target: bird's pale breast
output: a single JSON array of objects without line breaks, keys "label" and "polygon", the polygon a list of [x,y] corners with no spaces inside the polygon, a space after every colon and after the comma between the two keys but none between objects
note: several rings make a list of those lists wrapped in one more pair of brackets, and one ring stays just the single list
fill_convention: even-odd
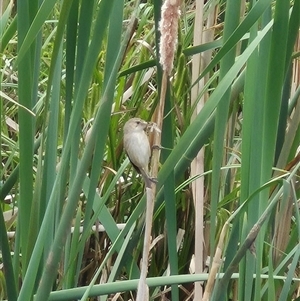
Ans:
[{"label": "bird's pale breast", "polygon": [[137,167],[141,167],[145,170],[147,170],[150,154],[150,148],[148,138],[145,132],[142,130],[143,131],[133,132],[131,133],[124,139],[125,143],[125,148],[129,157],[133,164],[137,166]]}]

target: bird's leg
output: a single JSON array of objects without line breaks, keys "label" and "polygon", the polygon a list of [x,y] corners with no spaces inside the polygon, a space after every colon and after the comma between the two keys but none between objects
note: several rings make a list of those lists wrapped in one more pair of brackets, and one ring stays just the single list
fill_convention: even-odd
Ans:
[{"label": "bird's leg", "polygon": [[140,169],[141,174],[145,182],[146,186],[146,187],[151,188],[151,183],[153,183],[157,184],[157,179],[155,178],[149,177],[147,174],[144,169]]},{"label": "bird's leg", "polygon": [[153,183],[157,184],[158,182],[157,178],[151,177],[149,177],[149,180]]}]

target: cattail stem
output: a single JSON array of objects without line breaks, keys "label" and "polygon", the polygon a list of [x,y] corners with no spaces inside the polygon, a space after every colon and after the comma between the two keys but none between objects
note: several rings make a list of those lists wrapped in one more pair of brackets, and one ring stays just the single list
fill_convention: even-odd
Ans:
[{"label": "cattail stem", "polygon": [[[163,71],[162,81],[159,105],[156,110],[155,118],[154,122],[155,122],[160,131],[154,131],[153,145],[160,146],[161,144],[161,132],[163,121],[164,108],[169,76],[170,76],[173,66],[174,54],[177,42],[178,23],[180,14],[179,6],[180,4],[180,0],[166,0],[163,5],[161,11],[160,32],[161,30],[160,55],[160,61]],[[151,237],[154,203],[156,192],[156,184],[152,183],[150,190],[147,186],[146,190],[147,200],[145,226],[145,233],[140,277],[138,287],[136,301],[142,301],[149,300],[149,290],[146,281],[148,270],[148,260],[150,251]],[[157,178],[159,166],[160,152],[159,148],[153,149],[151,164],[151,173],[152,177]]]},{"label": "cattail stem", "polygon": [[[144,301],[149,300],[149,291],[148,287],[146,283],[146,279],[148,271],[148,260],[150,251],[151,239],[152,222],[153,218],[154,205],[156,190],[156,184],[152,183],[152,189],[146,188],[146,194],[147,198],[146,207],[145,231],[142,260],[141,265],[141,272],[138,287],[136,301]],[[162,86],[159,105],[157,109],[156,119],[155,122],[158,128],[160,129],[162,128],[165,99],[168,81],[168,75],[164,71],[162,81]],[[152,153],[151,166],[151,175],[156,178],[158,173],[159,162],[160,154],[160,148],[155,148]],[[158,131],[154,131],[154,145],[161,145],[161,136]]]}]

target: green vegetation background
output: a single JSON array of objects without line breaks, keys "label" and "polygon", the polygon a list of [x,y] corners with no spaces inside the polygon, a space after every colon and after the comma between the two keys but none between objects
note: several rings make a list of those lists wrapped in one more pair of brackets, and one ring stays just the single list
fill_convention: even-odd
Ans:
[{"label": "green vegetation background", "polygon": [[[134,115],[150,121],[158,102],[161,83],[161,71],[158,58],[160,12],[162,1],[93,0],[89,1],[22,0],[15,2],[2,2],[0,23],[1,85],[1,143],[0,282],[0,299],[17,300],[55,300],[86,299],[102,294],[101,299],[128,300],[135,297],[143,239],[145,201],[143,184],[132,169],[122,149],[122,129],[124,122]],[[153,244],[149,261],[149,283],[152,299],[188,300],[193,297],[193,281],[207,281],[217,245],[221,248],[222,258],[218,270],[222,279],[213,284],[211,300],[293,300],[299,297],[299,241],[300,229],[299,206],[299,152],[300,130],[299,45],[300,1],[243,0],[205,1],[203,14],[204,22],[213,17],[212,40],[198,46],[193,46],[193,36],[198,29],[195,19],[196,1],[183,1],[176,56],[167,94],[162,139],[161,167],[158,177],[158,190],[153,223]],[[204,254],[195,254],[195,214],[191,183],[198,177],[204,177],[205,192],[203,198]],[[206,82],[197,99],[206,94],[207,99],[201,112],[193,119],[194,105],[191,100],[191,90],[203,77]],[[211,52],[211,57],[195,83],[192,79],[192,67],[194,56]],[[205,146],[204,174],[190,174],[190,163]],[[195,255],[207,265],[202,274],[192,274]],[[106,231],[99,232],[99,221]],[[7,231],[15,234],[7,237]]]}]

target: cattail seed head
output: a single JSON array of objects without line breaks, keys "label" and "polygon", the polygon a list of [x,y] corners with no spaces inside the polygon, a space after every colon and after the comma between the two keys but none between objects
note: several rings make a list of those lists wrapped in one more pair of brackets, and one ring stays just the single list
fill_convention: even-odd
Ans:
[{"label": "cattail seed head", "polygon": [[170,76],[173,66],[174,55],[177,43],[178,22],[180,15],[180,0],[166,0],[162,6],[161,11],[161,19],[159,27],[161,33],[160,48],[160,63],[164,71]]}]

